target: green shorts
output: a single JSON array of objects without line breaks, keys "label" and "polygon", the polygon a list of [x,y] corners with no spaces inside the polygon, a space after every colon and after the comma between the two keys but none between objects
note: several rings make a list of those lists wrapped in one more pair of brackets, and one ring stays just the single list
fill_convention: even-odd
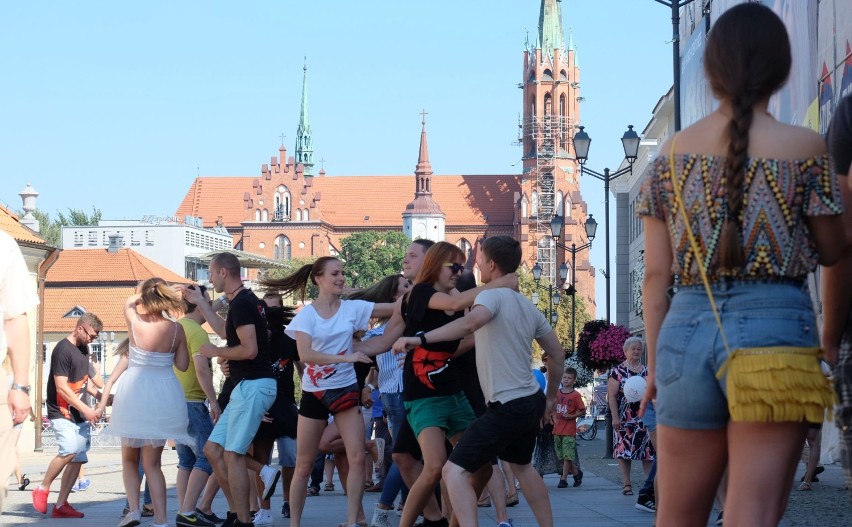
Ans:
[{"label": "green shorts", "polygon": [[467,399],[462,393],[450,396],[430,397],[404,402],[409,423],[416,437],[427,427],[438,427],[444,430],[448,439],[463,431],[475,420],[475,415]]},{"label": "green shorts", "polygon": [[559,460],[563,460],[574,461],[576,458],[576,444],[574,436],[560,435],[554,435],[556,453]]}]

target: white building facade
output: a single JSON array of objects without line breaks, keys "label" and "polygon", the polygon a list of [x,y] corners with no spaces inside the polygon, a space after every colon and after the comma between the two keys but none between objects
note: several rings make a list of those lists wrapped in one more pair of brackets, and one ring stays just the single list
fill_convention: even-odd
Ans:
[{"label": "white building facade", "polygon": [[211,252],[233,249],[233,237],[223,228],[204,229],[200,218],[186,217],[182,219],[175,217],[147,216],[140,220],[100,220],[97,226],[66,226],[62,228],[61,246],[63,250],[107,248],[129,248],[180,275],[193,280],[206,280],[207,263],[198,262],[198,257]]}]

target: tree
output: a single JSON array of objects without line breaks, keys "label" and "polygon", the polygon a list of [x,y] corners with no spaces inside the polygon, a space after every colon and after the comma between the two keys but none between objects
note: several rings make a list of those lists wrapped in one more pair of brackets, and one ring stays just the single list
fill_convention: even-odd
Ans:
[{"label": "tree", "polygon": [[366,231],[350,235],[342,240],[340,257],[344,264],[348,285],[362,288],[373,284],[386,276],[399,273],[401,269],[401,264],[406,249],[412,242],[403,233],[396,231]]},{"label": "tree", "polygon": [[63,226],[79,226],[96,225],[102,218],[102,211],[93,206],[92,209],[92,215],[90,216],[81,209],[68,208],[68,216],[65,216],[62,212],[58,212],[58,223]]},{"label": "tree", "polygon": [[[566,349],[566,354],[570,356],[573,348],[570,343],[571,337],[571,303],[572,297],[563,290],[555,286],[552,291],[560,293],[560,301],[558,305],[553,305],[552,309],[558,314],[557,322],[554,329],[559,340]],[[538,309],[547,317],[551,302],[548,298],[548,281],[544,276],[537,285],[531,273],[523,269],[518,269],[519,289],[522,294],[531,299],[534,292],[538,291],[539,295]],[[592,319],[582,296],[576,296],[576,307],[575,330],[578,337],[586,322]],[[537,343],[533,343],[534,357],[540,358],[541,350]]]}]

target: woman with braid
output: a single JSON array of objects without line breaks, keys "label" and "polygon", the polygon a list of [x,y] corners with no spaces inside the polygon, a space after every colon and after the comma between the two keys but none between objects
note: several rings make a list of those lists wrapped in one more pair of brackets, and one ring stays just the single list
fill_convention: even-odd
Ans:
[{"label": "woman with braid", "polygon": [[[833,265],[842,250],[842,198],[821,137],[809,130],[776,122],[766,111],[769,97],[784,85],[791,67],[790,43],[782,21],[762,4],[746,3],[731,8],[718,19],[708,37],[703,64],[719,108],[665,143],[646,177],[637,211],[644,219],[646,264],[643,299],[648,347],[648,385],[643,406],[655,398],[658,419],[660,500],[657,523],[660,527],[706,525],[718,484],[727,466],[729,479],[724,511],[726,525],[777,526],[785,510],[798,457],[810,422],[821,422],[832,397],[818,363],[816,322],[805,279],[818,264]],[[678,290],[670,299],[668,295],[675,273],[680,277]]]}]

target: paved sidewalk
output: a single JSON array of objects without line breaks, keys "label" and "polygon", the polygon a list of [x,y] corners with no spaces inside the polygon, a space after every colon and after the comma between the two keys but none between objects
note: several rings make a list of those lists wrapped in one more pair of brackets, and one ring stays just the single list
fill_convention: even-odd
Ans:
[{"label": "paved sidewalk", "polygon": [[[600,437],[592,442],[579,441],[581,462],[586,475],[580,488],[556,489],[556,475],[544,477],[550,496],[556,525],[649,527],[653,525],[653,515],[634,508],[636,496],[628,497],[621,495],[617,464],[614,460],[602,458],[603,442]],[[22,454],[21,467],[33,482],[25,493],[13,489],[9,491],[7,511],[0,518],[0,526],[10,525],[112,527],[117,523],[125,501],[121,473],[119,448],[99,448],[91,450],[86,472],[93,484],[86,493],[73,493],[69,501],[87,515],[83,520],[57,520],[37,514],[32,508],[29,491],[36,485],[53,452]],[[813,492],[793,492],[788,512],[781,524],[785,526],[843,525],[852,516],[852,512],[838,465],[827,466]],[[327,527],[336,525],[345,519],[346,503],[338,481],[335,492],[321,492],[320,496],[308,498],[303,519],[304,527]],[[164,472],[169,483],[168,502],[169,509],[168,520],[172,526],[177,508],[174,485],[177,457],[174,451],[165,451],[163,457]],[[527,527],[536,525],[532,512],[521,496],[521,504],[508,510],[516,527]],[[282,527],[289,526],[289,521],[281,516],[282,495],[280,485],[272,501],[273,525]],[[497,525],[493,508],[479,508],[480,525],[487,527]],[[365,493],[363,503],[369,521],[378,494]],[[634,463],[633,476],[634,490],[643,478],[639,464]],[[228,506],[220,495],[214,505],[214,511],[222,515]],[[143,527],[151,524],[150,518],[144,518]],[[50,498],[55,499],[58,481]]]}]

